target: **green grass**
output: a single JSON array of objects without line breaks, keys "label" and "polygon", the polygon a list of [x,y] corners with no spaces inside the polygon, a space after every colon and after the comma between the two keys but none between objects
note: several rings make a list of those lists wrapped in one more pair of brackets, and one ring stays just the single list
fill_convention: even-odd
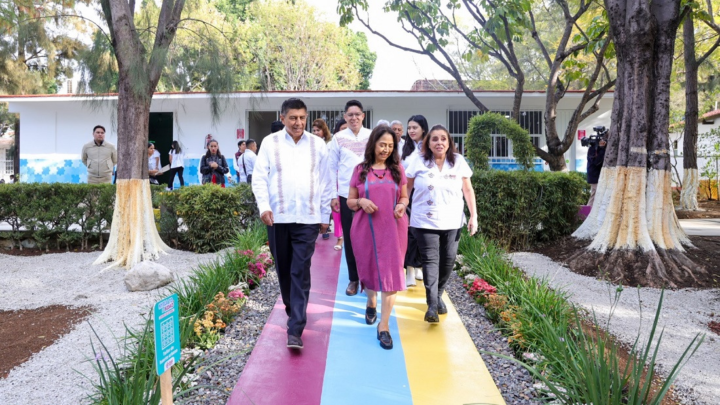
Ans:
[{"label": "green grass", "polygon": [[[508,297],[509,305],[516,305],[520,332],[524,338],[523,344],[513,346],[519,357],[525,351],[540,354],[542,359],[532,365],[513,359],[521,364],[546,385],[545,394],[562,404],[602,404],[659,405],[684,365],[694,354],[704,339],[704,335],[698,334],[691,340],[683,354],[655,390],[651,390],[651,384],[656,377],[655,370],[657,356],[662,338],[662,331],[657,331],[664,295],[663,291],[657,307],[651,333],[642,343],[637,339],[631,348],[627,361],[621,364],[618,346],[599,325],[595,316],[589,318],[569,303],[565,292],[551,289],[546,281],[526,277],[523,272],[512,266],[505,252],[490,241],[481,236],[471,237],[466,234],[461,239],[459,250],[464,257],[465,268],[460,273],[470,271],[496,287],[499,293]],[[498,326],[507,335],[515,332],[501,321]],[[583,328],[583,323],[591,325],[593,333],[587,333]],[[620,286],[616,291],[615,304],[623,290]]]},{"label": "green grass", "polygon": [[[95,358],[93,359],[97,380],[91,379],[95,390],[89,397],[91,403],[101,405],[155,405],[160,403],[159,379],[156,374],[154,362],[154,342],[153,321],[151,316],[138,331],[126,327],[126,335],[116,342],[120,349],[120,355],[115,358],[109,354],[109,350],[96,334],[91,343]],[[245,230],[236,232],[227,249],[220,253],[219,257],[206,264],[199,265],[192,276],[177,283],[170,290],[169,294],[177,293],[180,312],[180,341],[183,348],[194,345],[198,340],[193,331],[194,322],[219,291],[227,293],[229,287],[254,277],[248,271],[249,258],[238,252],[252,250],[256,253],[266,242],[265,227],[258,223],[253,223]],[[173,368],[173,388],[181,390],[181,395],[189,390],[181,383],[182,377],[199,365],[190,360],[184,364],[176,364]]]}]

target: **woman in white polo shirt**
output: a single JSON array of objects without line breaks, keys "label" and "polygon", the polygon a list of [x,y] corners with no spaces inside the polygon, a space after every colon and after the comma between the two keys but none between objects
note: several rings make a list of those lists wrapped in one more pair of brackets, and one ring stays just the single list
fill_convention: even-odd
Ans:
[{"label": "woman in white polo shirt", "polygon": [[446,128],[441,125],[434,125],[423,143],[422,155],[416,159],[412,159],[406,170],[408,181],[408,191],[414,189],[412,200],[413,211],[410,220],[410,226],[420,248],[428,309],[425,315],[425,321],[433,323],[439,322],[439,314],[447,314],[447,308],[441,297],[454,265],[461,229],[465,221],[463,195],[467,203],[470,214],[468,230],[472,236],[477,230],[477,212],[475,196],[470,180],[472,171],[463,157],[455,151],[454,143]]}]

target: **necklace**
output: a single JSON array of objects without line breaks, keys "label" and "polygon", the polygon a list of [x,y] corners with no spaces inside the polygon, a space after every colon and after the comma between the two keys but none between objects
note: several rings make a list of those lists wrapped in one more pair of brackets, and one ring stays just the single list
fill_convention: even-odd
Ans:
[{"label": "necklace", "polygon": [[387,171],[387,167],[382,170],[382,175],[380,175],[376,172],[374,168],[371,167],[370,169],[375,176],[379,179],[383,179],[385,176]]}]

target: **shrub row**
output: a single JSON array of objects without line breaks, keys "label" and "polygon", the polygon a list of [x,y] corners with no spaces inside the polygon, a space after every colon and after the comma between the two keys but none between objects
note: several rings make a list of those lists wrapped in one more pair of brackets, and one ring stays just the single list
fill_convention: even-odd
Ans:
[{"label": "shrub row", "polygon": [[477,201],[478,221],[481,232],[506,248],[525,248],[538,242],[549,241],[571,233],[579,226],[578,207],[587,201],[589,187],[580,173],[484,170],[476,170],[472,179]]},{"label": "shrub row", "polygon": [[[115,186],[108,184],[99,185],[56,183],[20,183],[0,185],[0,222],[7,222],[13,229],[4,236],[13,239],[13,244],[22,248],[21,241],[26,238],[34,239],[41,248],[73,248],[88,249],[90,240],[98,240],[99,248],[103,248],[103,234],[109,231],[113,216],[115,199]],[[238,226],[244,226],[258,211],[249,185],[242,184],[231,188],[223,188],[212,185],[186,187],[167,193],[162,186],[152,186],[153,207],[160,208],[161,215],[157,216],[161,236],[165,242],[175,247],[186,247],[199,252],[215,251],[225,246],[226,241],[232,238]]]},{"label": "shrub row", "polygon": [[[651,391],[651,384],[655,378],[655,361],[663,334],[656,335],[663,299],[662,294],[656,311],[652,330],[641,343],[639,339],[630,347],[626,365],[620,363],[620,347],[598,324],[594,317],[587,317],[569,303],[565,292],[551,289],[546,280],[531,279],[511,264],[505,252],[492,242],[480,236],[471,237],[464,233],[459,248],[460,276],[465,278],[467,291],[477,302],[483,304],[489,317],[507,337],[522,365],[544,384],[541,393],[543,402],[570,404],[608,404],[659,405],[682,367],[695,352],[703,340],[703,336],[696,335],[674,367],[667,369],[664,381]],[[615,300],[619,299],[623,287],[617,287]]]}]

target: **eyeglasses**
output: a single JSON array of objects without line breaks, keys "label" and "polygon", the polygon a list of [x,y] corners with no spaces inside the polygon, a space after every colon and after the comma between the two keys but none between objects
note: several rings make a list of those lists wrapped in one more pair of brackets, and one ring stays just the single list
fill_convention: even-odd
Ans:
[{"label": "eyeglasses", "polygon": [[358,118],[362,116],[364,114],[362,113],[347,113],[346,116],[350,118]]}]

